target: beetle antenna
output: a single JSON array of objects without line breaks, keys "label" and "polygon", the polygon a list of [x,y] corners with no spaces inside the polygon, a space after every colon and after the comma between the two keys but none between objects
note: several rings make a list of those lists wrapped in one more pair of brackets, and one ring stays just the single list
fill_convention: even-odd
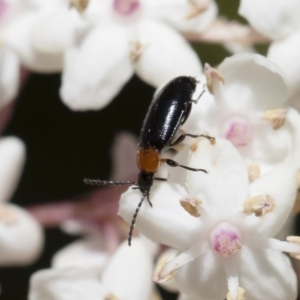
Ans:
[{"label": "beetle antenna", "polygon": [[140,201],[137,208],[136,209],[134,214],[133,217],[130,228],[128,236],[128,245],[131,246],[131,244],[132,236],[135,225],[135,224],[137,217],[138,213],[143,202],[146,196],[147,195],[143,195],[143,196]]},{"label": "beetle antenna", "polygon": [[104,186],[113,185],[123,185],[128,184],[137,185],[137,182],[127,181],[108,181],[96,179],[91,179],[85,178],[84,181],[85,184],[90,185]]}]

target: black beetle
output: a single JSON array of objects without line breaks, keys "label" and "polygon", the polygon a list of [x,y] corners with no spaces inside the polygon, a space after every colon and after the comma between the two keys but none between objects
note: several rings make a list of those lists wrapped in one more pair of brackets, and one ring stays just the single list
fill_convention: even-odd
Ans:
[{"label": "black beetle", "polygon": [[140,171],[137,182],[125,181],[105,181],[89,179],[84,180],[85,183],[93,185],[113,185],[134,184],[141,192],[143,196],[134,214],[130,228],[128,240],[129,247],[131,244],[131,238],[138,212],[145,198],[146,198],[152,207],[149,197],[150,191],[154,180],[164,181],[167,179],[154,177],[161,164],[165,163],[172,167],[181,167],[193,171],[201,171],[207,173],[207,170],[187,167],[179,164],[175,161],[170,159],[165,159],[160,157],[161,152],[181,142],[188,136],[195,138],[198,137],[205,137],[214,142],[214,138],[206,135],[195,135],[184,133],[179,134],[179,130],[181,126],[187,119],[191,111],[192,103],[196,103],[204,92],[204,89],[197,98],[193,100],[197,87],[200,83],[196,78],[184,76],[173,79],[168,83],[154,96],[143,123],[138,143],[137,160],[137,164]]}]

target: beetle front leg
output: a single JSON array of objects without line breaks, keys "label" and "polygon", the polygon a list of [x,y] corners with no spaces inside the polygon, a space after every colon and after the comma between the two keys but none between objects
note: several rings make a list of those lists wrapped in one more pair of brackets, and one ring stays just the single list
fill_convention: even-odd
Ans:
[{"label": "beetle front leg", "polygon": [[177,137],[175,141],[170,144],[170,147],[174,146],[182,142],[185,138],[186,137],[188,137],[186,136],[194,138],[203,137],[209,139],[210,143],[213,144],[215,143],[215,138],[208,135],[197,135],[185,133],[183,133],[181,134]]},{"label": "beetle front leg", "polygon": [[186,166],[182,165],[171,159],[160,159],[161,164],[162,163],[165,163],[172,167],[179,167],[192,171],[200,171],[206,173],[208,173],[208,171],[204,169],[194,168],[193,168]]}]

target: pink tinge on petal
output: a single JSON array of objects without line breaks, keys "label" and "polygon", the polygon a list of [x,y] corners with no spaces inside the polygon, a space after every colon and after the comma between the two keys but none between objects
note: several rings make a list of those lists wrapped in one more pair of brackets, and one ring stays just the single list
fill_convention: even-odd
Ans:
[{"label": "pink tinge on petal", "polygon": [[251,140],[252,136],[252,129],[249,123],[243,119],[237,118],[238,119],[233,119],[228,121],[225,127],[224,135],[226,139],[230,140],[236,147],[240,147],[247,146]]},{"label": "pink tinge on petal", "polygon": [[140,8],[140,4],[139,0],[114,0],[113,5],[114,11],[119,14],[123,16],[129,16],[135,13]]},{"label": "pink tinge on petal", "polygon": [[226,223],[222,223],[213,229],[210,235],[211,243],[212,248],[218,253],[223,256],[227,257],[236,252],[241,248],[241,235],[238,229],[230,224]]},{"label": "pink tinge on petal", "polygon": [[4,0],[0,0],[0,20],[4,17],[8,9],[8,5],[7,1]]}]

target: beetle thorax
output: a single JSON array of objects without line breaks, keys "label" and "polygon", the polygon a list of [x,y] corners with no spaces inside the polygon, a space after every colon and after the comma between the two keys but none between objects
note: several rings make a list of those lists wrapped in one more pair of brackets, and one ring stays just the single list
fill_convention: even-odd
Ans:
[{"label": "beetle thorax", "polygon": [[158,169],[160,164],[160,153],[157,149],[149,148],[140,148],[137,153],[137,165],[139,169],[140,170],[146,172],[153,173],[157,172]]}]

